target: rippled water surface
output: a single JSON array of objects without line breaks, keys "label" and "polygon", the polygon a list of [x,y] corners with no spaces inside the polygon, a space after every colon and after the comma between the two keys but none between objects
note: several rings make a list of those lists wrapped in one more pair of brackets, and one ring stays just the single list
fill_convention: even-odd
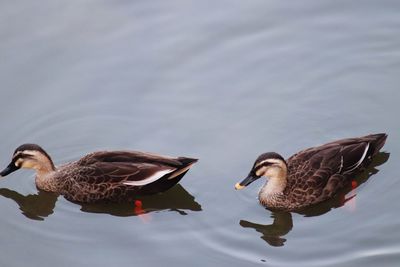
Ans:
[{"label": "rippled water surface", "polygon": [[[143,198],[142,214],[131,204],[81,205],[36,189],[32,171],[22,170],[0,180],[0,266],[257,266],[400,266],[400,178],[398,172],[400,115],[400,2],[396,1],[116,1],[46,1],[1,1],[0,6],[0,76],[1,168],[7,164],[15,147],[26,142],[34,142],[43,146],[58,164],[77,159],[88,152],[103,149],[134,149],[170,155],[196,157],[200,160],[176,187],[161,195]],[[234,190],[234,184],[246,175],[257,155],[267,151],[276,151],[287,157],[301,149],[336,139],[361,135],[385,131],[390,135],[383,151],[368,170],[356,178],[360,186],[354,190],[347,188],[333,199],[301,214],[271,212],[258,205],[256,197],[261,181],[239,192]]]}]

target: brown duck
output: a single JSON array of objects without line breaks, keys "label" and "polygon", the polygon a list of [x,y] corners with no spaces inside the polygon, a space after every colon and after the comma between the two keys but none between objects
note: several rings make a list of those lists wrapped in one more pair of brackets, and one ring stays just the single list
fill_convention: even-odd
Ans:
[{"label": "brown duck", "polygon": [[135,151],[100,151],[89,154],[77,161],[56,167],[48,154],[39,146],[35,144],[25,144],[18,147],[13,154],[11,163],[1,172],[0,176],[5,176],[21,168],[30,168],[36,170],[36,186],[40,189],[64,195],[68,200],[82,202],[95,202],[104,200],[113,201],[125,201],[134,199],[136,195],[153,194],[167,190],[179,182],[189,169],[198,159],[180,157],[176,158]]},{"label": "brown duck", "polygon": [[368,135],[363,137],[343,139],[300,151],[286,160],[279,154],[272,152],[262,154],[256,160],[248,176],[241,182],[235,185],[235,189],[241,189],[263,176],[269,178],[258,194],[260,203],[266,207],[276,210],[284,210],[289,211],[298,210],[323,201],[331,197],[348,183],[354,175],[366,168],[373,158],[384,145],[387,137],[386,133]]}]

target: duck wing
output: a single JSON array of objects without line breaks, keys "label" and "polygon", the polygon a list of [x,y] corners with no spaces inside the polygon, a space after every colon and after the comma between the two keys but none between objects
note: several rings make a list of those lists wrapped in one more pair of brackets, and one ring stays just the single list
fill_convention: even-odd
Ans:
[{"label": "duck wing", "polygon": [[320,146],[307,149],[299,152],[292,156],[287,160],[288,168],[288,185],[286,189],[287,194],[305,204],[311,203],[317,200],[321,201],[331,196],[347,182],[349,176],[353,175],[370,163],[372,157],[381,149],[385,142],[387,134],[375,134],[357,138],[349,138],[336,141]]},{"label": "duck wing", "polygon": [[89,183],[121,183],[125,185],[138,186],[143,186],[154,182],[161,178],[166,176],[170,179],[174,178],[178,174],[189,169],[191,165],[197,161],[196,159],[184,158],[175,158],[157,155],[148,153],[132,151],[103,151],[93,153],[86,156],[77,162],[85,172],[82,176]]}]

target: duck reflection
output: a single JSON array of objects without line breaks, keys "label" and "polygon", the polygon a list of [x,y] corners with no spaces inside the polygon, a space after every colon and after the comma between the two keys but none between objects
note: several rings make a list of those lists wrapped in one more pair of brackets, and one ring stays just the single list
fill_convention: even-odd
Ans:
[{"label": "duck reflection", "polygon": [[[380,152],[374,159],[370,166],[362,173],[356,177],[354,179],[348,186],[344,188],[334,197],[324,202],[297,212],[307,217],[318,216],[327,213],[332,209],[341,207],[350,201],[355,201],[356,192],[353,190],[367,181],[372,176],[380,171],[374,167],[384,164],[389,159],[390,153]],[[262,239],[272,246],[283,246],[287,240],[282,237],[286,235],[293,229],[293,222],[291,212],[275,211],[271,211],[271,217],[273,220],[272,224],[260,224],[242,220],[238,223],[245,228],[251,228],[260,233]]]},{"label": "duck reflection", "polygon": [[189,192],[188,192],[179,184],[166,191],[166,192],[159,194],[140,197],[140,199],[133,202],[117,203],[79,203],[81,206],[81,210],[85,212],[96,213],[104,213],[116,216],[128,216],[139,215],[151,212],[155,212],[165,210],[174,211],[181,215],[187,215],[187,211],[201,211],[202,207]]},{"label": "duck reflection", "polygon": [[0,195],[6,198],[12,199],[18,204],[21,211],[23,215],[30,219],[37,220],[42,220],[52,214],[58,197],[58,194],[43,191],[39,189],[37,194],[23,195],[15,191],[5,188],[0,188]]},{"label": "duck reflection", "polygon": [[281,237],[289,233],[293,226],[292,215],[288,212],[271,212],[271,218],[273,218],[273,223],[268,225],[259,224],[250,222],[245,220],[240,220],[240,225],[245,228],[252,228],[258,232],[262,234],[261,237],[262,239],[272,246],[283,246],[286,239]]},{"label": "duck reflection", "polygon": [[[86,203],[75,203],[80,205],[83,212],[108,214],[116,216],[134,216],[152,212],[167,210],[176,212],[182,215],[186,215],[188,211],[201,211],[202,207],[189,192],[188,192],[179,184],[169,190],[163,193],[155,195],[142,197],[134,202],[118,203],[94,203],[90,204]],[[54,212],[54,208],[59,195],[54,193],[38,190],[38,194],[23,195],[15,191],[5,188],[0,188],[0,195],[6,198],[11,199],[17,203],[23,215],[30,219],[37,220],[43,220]]]}]

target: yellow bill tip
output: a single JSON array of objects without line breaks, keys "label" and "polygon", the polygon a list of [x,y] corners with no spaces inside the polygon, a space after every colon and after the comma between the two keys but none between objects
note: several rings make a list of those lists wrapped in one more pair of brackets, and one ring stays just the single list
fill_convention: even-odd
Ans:
[{"label": "yellow bill tip", "polygon": [[239,184],[241,183],[236,183],[235,185],[235,189],[238,190],[245,188],[246,187]]}]

